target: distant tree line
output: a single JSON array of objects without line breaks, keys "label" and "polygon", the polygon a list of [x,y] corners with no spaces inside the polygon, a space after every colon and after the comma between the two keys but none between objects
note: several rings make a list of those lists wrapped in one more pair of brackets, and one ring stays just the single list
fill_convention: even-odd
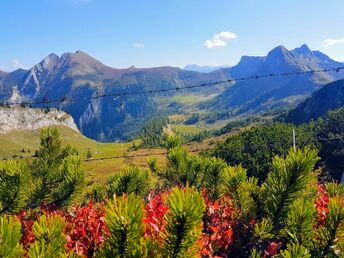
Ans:
[{"label": "distant tree line", "polygon": [[164,146],[164,127],[165,129],[169,122],[169,120],[167,117],[157,117],[150,120],[145,123],[141,130],[140,137],[142,138],[142,142],[141,147],[159,147]]}]

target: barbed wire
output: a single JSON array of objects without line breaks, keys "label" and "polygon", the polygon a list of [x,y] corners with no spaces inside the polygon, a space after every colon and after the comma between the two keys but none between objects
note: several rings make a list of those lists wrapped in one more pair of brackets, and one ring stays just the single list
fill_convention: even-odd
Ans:
[{"label": "barbed wire", "polygon": [[172,87],[164,89],[147,90],[137,91],[132,91],[112,93],[101,94],[97,93],[96,96],[85,97],[77,98],[69,98],[66,94],[64,97],[57,99],[47,99],[47,95],[44,96],[43,100],[39,101],[21,101],[16,102],[4,101],[0,103],[3,105],[33,105],[52,104],[56,103],[77,102],[91,100],[108,97],[119,97],[129,95],[133,95],[150,94],[166,92],[175,91],[179,91],[187,89],[199,88],[204,87],[227,83],[231,83],[239,81],[276,77],[285,76],[296,76],[308,74],[312,74],[326,72],[338,72],[344,69],[344,66],[329,68],[314,70],[301,71],[293,72],[277,73],[273,73],[258,75],[244,77],[238,78],[234,78],[213,82],[208,82],[199,84],[183,86],[184,87]]}]

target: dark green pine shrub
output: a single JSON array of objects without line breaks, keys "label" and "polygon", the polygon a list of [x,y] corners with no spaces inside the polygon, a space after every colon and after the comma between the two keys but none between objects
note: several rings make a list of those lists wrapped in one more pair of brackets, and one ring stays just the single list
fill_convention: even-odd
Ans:
[{"label": "dark green pine shrub", "polygon": [[81,161],[75,149],[70,146],[62,146],[61,138],[56,128],[49,128],[41,130],[41,147],[37,152],[37,156],[31,164],[26,161],[7,161],[0,169],[0,206],[2,212],[13,212],[28,208],[35,208],[43,204],[48,205],[53,204],[57,206],[67,206],[78,197],[84,186],[84,171],[81,165]]}]

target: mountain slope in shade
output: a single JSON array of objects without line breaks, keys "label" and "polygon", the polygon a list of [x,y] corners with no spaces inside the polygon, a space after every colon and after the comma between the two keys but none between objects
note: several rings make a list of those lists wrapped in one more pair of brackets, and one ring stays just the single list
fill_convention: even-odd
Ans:
[{"label": "mountain slope in shade", "polygon": [[[340,72],[309,74],[297,76],[281,76],[241,81],[237,82],[231,87],[227,89],[215,99],[206,104],[205,107],[216,109],[236,109],[237,113],[258,112],[297,104],[306,98],[309,94],[318,89],[323,85],[340,78],[344,76],[344,72]],[[293,50],[287,50],[284,46],[279,46],[270,51],[266,57],[243,57],[239,64],[229,69],[223,69],[225,73],[234,78],[238,78],[248,76],[256,76],[268,74],[298,72],[336,67],[342,66],[342,64],[331,59],[327,56],[317,51],[311,51],[306,44]]]},{"label": "mountain slope in shade", "polygon": [[290,111],[286,119],[287,122],[292,122],[296,124],[299,124],[307,122],[312,119],[316,119],[324,115],[329,111],[344,106],[344,78],[324,86],[319,90],[313,93],[312,96],[307,99],[303,102],[299,104],[296,108]]},{"label": "mountain slope in shade", "polygon": [[[66,53],[60,56],[51,54],[29,70],[22,74],[18,80],[11,82],[1,79],[2,87],[6,93],[2,95],[1,99],[9,100],[13,102],[28,101],[59,100],[66,98],[80,99],[93,97],[99,94],[113,94],[125,92],[131,92],[155,90],[178,87],[204,82],[215,81],[225,77],[183,70],[179,68],[173,67],[139,68],[131,67],[127,69],[116,69],[105,65],[82,51],[78,51],[74,53]],[[49,105],[64,110],[71,114],[82,133],[89,137],[99,140],[109,140],[125,139],[135,130],[139,130],[144,121],[155,115],[160,111],[158,105],[159,97],[165,94],[157,95],[142,94],[140,95],[127,95],[75,102],[66,102]],[[220,91],[216,86],[211,88],[192,89],[187,92],[207,93],[212,94]],[[42,107],[46,105],[34,105],[34,107]],[[176,92],[167,92],[169,96]],[[5,78],[15,75],[12,73]]]},{"label": "mountain slope in shade", "polygon": [[0,71],[0,78],[1,80],[4,76],[8,75],[6,74],[8,73],[1,70]]},{"label": "mountain slope in shade", "polygon": [[0,100],[8,99],[14,94],[12,93],[16,91],[17,86],[21,83],[23,77],[27,72],[28,71],[23,69],[19,69],[9,73],[0,71]]}]

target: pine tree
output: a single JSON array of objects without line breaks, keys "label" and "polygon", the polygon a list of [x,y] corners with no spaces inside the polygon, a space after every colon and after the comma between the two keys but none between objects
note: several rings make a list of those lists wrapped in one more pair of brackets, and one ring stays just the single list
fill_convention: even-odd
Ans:
[{"label": "pine tree", "polygon": [[169,210],[166,216],[166,223],[167,221],[166,231],[163,236],[164,240],[163,253],[164,257],[176,258],[179,257],[195,257],[199,251],[199,247],[196,242],[200,238],[202,231],[202,218],[205,208],[204,200],[199,192],[192,188],[187,187],[184,189],[174,188],[167,201],[168,201]]},{"label": "pine tree", "polygon": [[6,212],[15,212],[20,210],[26,207],[28,199],[31,193],[32,189],[32,180],[28,164],[23,161],[6,161],[3,166],[0,170],[0,195],[1,213]]},{"label": "pine tree", "polygon": [[30,248],[28,252],[30,258],[37,258],[44,257],[48,258],[63,257],[67,257],[64,245],[66,244],[66,238],[63,232],[65,222],[62,218],[56,215],[50,216],[42,215],[33,225],[32,230],[35,237],[35,243],[31,244]]},{"label": "pine tree", "polygon": [[24,249],[20,243],[21,237],[21,225],[19,221],[18,221],[13,217],[10,216],[0,217],[0,257],[9,258],[13,258],[22,257],[24,253]]},{"label": "pine tree", "polygon": [[37,158],[33,163],[31,170],[32,170],[32,176],[35,187],[35,190],[30,200],[29,207],[36,207],[43,202],[46,204],[55,204],[59,206],[63,206],[68,205],[75,196],[80,193],[84,184],[84,172],[82,168],[80,158],[77,154],[76,149],[68,145],[64,147],[62,146],[62,142],[57,128],[50,127],[41,131],[41,147],[37,154]]},{"label": "pine tree", "polygon": [[325,224],[318,228],[314,237],[314,247],[312,251],[314,257],[342,257],[344,254],[344,202],[343,195],[337,195],[329,199],[328,208],[329,211],[326,218]]},{"label": "pine tree", "polygon": [[314,166],[318,159],[316,152],[306,147],[304,151],[298,150],[290,150],[285,159],[281,157],[275,157],[272,164],[272,169],[262,187],[261,199],[263,203],[263,207],[265,215],[272,223],[275,231],[280,230],[285,224],[286,218],[294,202],[298,198],[302,198],[305,194],[306,186],[313,182],[315,184],[317,175],[313,170]]},{"label": "pine tree", "polygon": [[41,147],[37,154],[36,158],[31,165],[24,161],[7,161],[0,170],[0,203],[2,212],[14,212],[24,208],[35,208],[44,203],[46,205],[53,204],[59,206],[67,206],[79,195],[84,185],[84,172],[81,165],[81,161],[75,149],[70,146],[63,147],[57,128],[48,128],[41,131]]},{"label": "pine tree", "polygon": [[126,194],[134,193],[138,195],[144,196],[148,191],[149,187],[149,175],[147,170],[143,170],[136,166],[129,166],[120,172],[113,175],[109,177],[108,182],[106,187],[107,195],[110,199],[114,195],[120,196],[125,193]]},{"label": "pine tree", "polygon": [[123,258],[128,257],[142,257],[143,251],[143,240],[142,238],[144,230],[143,219],[143,203],[141,199],[133,194],[118,196],[114,195],[113,199],[109,201],[106,211],[106,216],[105,221],[108,227],[110,235],[105,239],[105,243],[98,257],[119,257]]}]

